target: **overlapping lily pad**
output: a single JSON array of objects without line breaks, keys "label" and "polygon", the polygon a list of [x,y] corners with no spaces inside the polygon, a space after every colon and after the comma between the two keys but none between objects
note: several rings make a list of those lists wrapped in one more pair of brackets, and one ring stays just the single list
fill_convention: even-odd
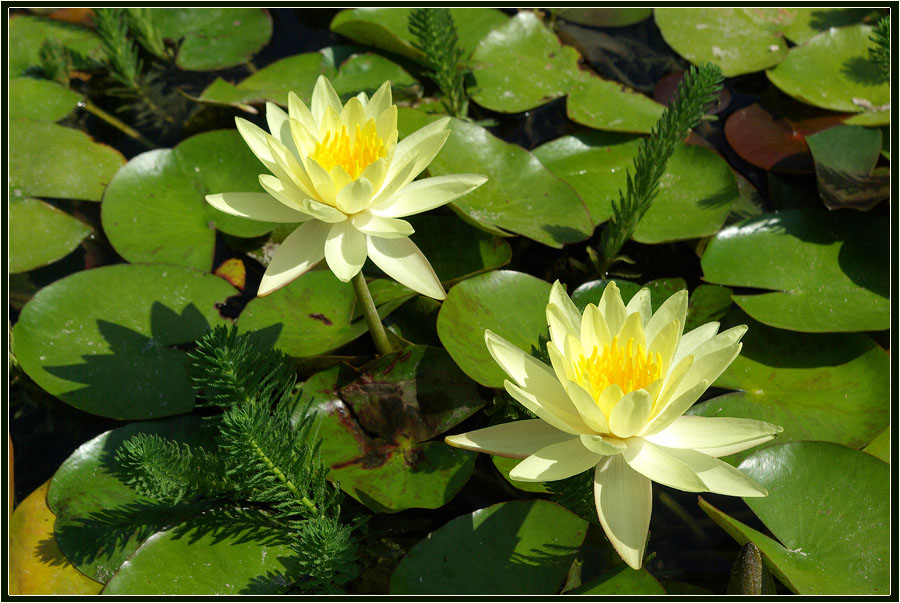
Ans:
[{"label": "overlapping lily pad", "polygon": [[562,45],[557,37],[547,29],[532,12],[521,12],[483,38],[472,56],[472,68],[476,83],[469,90],[473,100],[485,108],[504,113],[516,113],[532,109],[567,94],[567,113],[570,119],[587,126],[603,130],[649,133],[661,114],[663,107],[651,99],[624,87],[620,83],[604,80],[578,67],[579,54],[574,48]]},{"label": "overlapping lily pad", "polygon": [[465,280],[451,288],[438,316],[437,326],[439,337],[452,358],[469,377],[488,387],[502,388],[506,375],[489,354],[484,342],[484,330],[489,329],[526,351],[539,344],[539,336],[547,330],[545,312],[551,284],[529,275],[512,271],[494,271]]},{"label": "overlapping lily pad", "polygon": [[[8,26],[9,76],[14,77],[22,74],[31,67],[40,66],[40,48],[46,39],[54,38],[72,52],[77,61],[78,57],[95,58],[100,49],[100,40],[91,30],[55,20],[31,16],[17,15],[9,17]],[[86,67],[89,63],[83,60],[76,67]]]},{"label": "overlapping lily pad", "polygon": [[778,12],[791,19],[782,29],[785,36],[796,44],[803,44],[816,35],[833,27],[840,27],[857,24],[865,21],[877,19],[880,10],[871,8],[835,7],[794,7],[779,8]]},{"label": "overlapping lily pad", "polygon": [[701,260],[705,280],[724,285],[759,288],[770,292],[734,295],[733,300],[752,317],[772,326],[800,331],[818,332],[877,330],[889,328],[890,319],[888,295],[888,221],[873,215],[841,212],[840,215],[811,210],[787,210],[735,224],[720,231],[710,243]]},{"label": "overlapping lily pad", "polygon": [[[488,177],[488,181],[472,192],[454,201],[450,206],[466,220],[493,233],[503,235],[510,232],[523,235],[546,245],[559,248],[564,244],[580,241],[589,237],[594,229],[587,210],[579,197],[571,187],[557,178],[530,153],[518,146],[500,140],[478,125],[455,119],[451,121],[451,134],[441,151],[427,168],[431,176],[462,173],[480,174]],[[400,109],[398,121],[401,137],[410,134],[438,117],[410,109]]]},{"label": "overlapping lily pad", "polygon": [[[865,24],[831,29],[814,37],[801,46],[794,47],[778,66],[766,72],[771,82],[785,93],[805,103],[831,110],[853,112],[866,112],[882,110],[890,103],[890,87],[888,81],[883,78],[880,67],[869,57],[870,38],[873,28]],[[889,113],[884,121],[877,125],[889,124]]]},{"label": "overlapping lily pad", "polygon": [[624,564],[620,564],[611,570],[596,578],[589,581],[566,593],[574,595],[603,595],[607,596],[624,595],[665,595],[666,591],[657,579],[644,568],[637,570],[633,570]]},{"label": "overlapping lily pad", "polygon": [[222,279],[178,266],[119,264],[76,273],[41,289],[23,309],[14,328],[16,358],[27,374],[45,390],[79,409],[102,416],[121,419],[153,418],[186,412],[193,407],[195,394],[185,371],[186,354],[175,346],[193,341],[211,327],[223,322],[215,306],[237,291]]},{"label": "overlapping lily pad", "polygon": [[[368,45],[416,60],[421,60],[423,54],[411,44],[413,37],[408,28],[408,17],[412,8],[363,7],[345,10],[336,15],[330,26],[332,31],[362,44]],[[474,7],[455,7],[449,9],[458,34],[458,45],[468,55],[485,35],[494,28],[507,21],[508,17],[497,9]]]},{"label": "overlapping lily pad", "polygon": [[375,360],[357,374],[349,368],[337,366],[313,376],[303,384],[304,395],[313,397],[313,408],[320,416],[319,435],[322,439],[322,460],[331,470],[330,479],[340,483],[342,489],[375,511],[394,512],[413,507],[436,508],[445,504],[456,495],[468,479],[474,467],[475,457],[473,453],[450,447],[434,438],[467,418],[485,404],[475,384],[463,375],[443,349],[424,346],[413,346]]},{"label": "overlapping lily pad", "polygon": [[206,270],[211,268],[216,229],[231,235],[245,237],[259,236],[271,230],[276,225],[231,216],[212,207],[205,200],[205,194],[223,192],[264,192],[258,181],[258,174],[266,171],[235,130],[220,130],[199,134],[185,140],[173,149],[162,149],[146,152],[134,158],[114,176],[105,194],[102,210],[103,228],[116,251],[130,262],[170,263]]},{"label": "overlapping lily pad", "polygon": [[[749,328],[743,339],[743,351],[717,380],[715,386],[738,391],[697,404],[688,413],[705,416],[743,417],[766,421],[783,427],[784,431],[775,438],[774,443],[808,440],[831,441],[855,448],[865,446],[888,425],[890,410],[889,358],[887,353],[868,336],[857,333],[808,334],[791,332],[764,326],[739,313],[727,316],[728,324],[748,324]],[[733,458],[744,458],[748,453],[743,453]]]},{"label": "overlapping lily pad", "polygon": [[575,556],[587,533],[587,522],[556,504],[541,500],[530,500],[499,503],[453,519],[413,547],[401,561],[391,577],[390,589],[392,595],[493,594],[548,595],[558,593]]},{"label": "overlapping lily pad", "polygon": [[68,254],[91,232],[90,226],[53,206],[40,200],[29,198],[22,199],[12,198],[9,202],[9,270],[14,273],[23,272],[52,263]]},{"label": "overlapping lily pad", "polygon": [[888,427],[871,441],[863,450],[864,451],[887,463],[891,463],[891,429]]},{"label": "overlapping lily pad", "polygon": [[650,17],[652,13],[652,8],[634,7],[620,7],[616,8],[563,8],[555,9],[556,16],[571,22],[596,27],[623,27],[637,23]]},{"label": "overlapping lily pad", "polygon": [[10,78],[8,91],[9,99],[9,110],[8,117],[13,118],[26,118],[38,120],[57,121],[68,115],[83,97],[79,94],[51,81],[27,77]]},{"label": "overlapping lily pad", "polygon": [[150,13],[162,36],[180,42],[176,61],[179,68],[196,71],[223,69],[244,63],[268,43],[272,33],[272,20],[267,10],[256,8],[217,8],[201,7],[173,8],[156,8]]},{"label": "overlapping lily pad", "polygon": [[837,209],[849,207],[866,211],[889,197],[889,170],[875,168],[882,151],[882,133],[879,129],[854,126],[839,126],[818,133],[806,139],[815,162],[819,193],[828,209]]},{"label": "overlapping lily pad", "polygon": [[741,7],[715,8],[711,7],[693,8],[667,8],[659,7],[654,10],[655,20],[666,43],[683,57],[697,65],[708,62],[719,66],[724,76],[729,77],[759,71],[778,64],[788,53],[787,46],[779,30],[791,19],[778,8]]},{"label": "overlapping lily pad", "polygon": [[[309,272],[269,295],[253,299],[239,316],[238,323],[241,332],[260,331],[263,343],[277,347],[290,356],[303,357],[318,355],[337,348],[357,338],[368,330],[360,308],[357,304],[352,284],[339,281],[328,269]],[[414,292],[391,280],[384,279],[370,282],[369,286],[382,320],[394,309],[413,296]]]},{"label": "overlapping lily pad", "polygon": [[778,540],[773,539],[726,515],[701,499],[701,508],[741,544],[751,541],[760,549],[773,573],[796,594],[811,596],[830,595],[887,595],[890,591],[891,576],[890,525],[890,473],[888,465],[867,454],[826,442],[797,442],[763,449],[745,460],[739,468],[769,491],[768,497],[744,499]]},{"label": "overlapping lily pad", "polygon": [[[633,239],[643,243],[654,243],[707,236],[715,233],[722,225],[739,193],[733,173],[727,163],[716,154],[702,147],[683,145],[676,149],[660,182],[659,193],[650,209],[635,229]],[[633,162],[640,144],[640,139],[600,133],[559,138],[536,149],[532,152],[549,170],[574,187],[586,204],[596,225],[610,219],[613,201],[618,202],[620,190],[625,191],[626,171],[634,172]]]},{"label": "overlapping lily pad", "polygon": [[107,184],[125,160],[117,150],[95,142],[87,135],[80,131],[58,125],[49,121],[15,118],[8,122],[9,156],[9,190],[21,197],[44,197],[77,199],[91,201],[99,201]]}]

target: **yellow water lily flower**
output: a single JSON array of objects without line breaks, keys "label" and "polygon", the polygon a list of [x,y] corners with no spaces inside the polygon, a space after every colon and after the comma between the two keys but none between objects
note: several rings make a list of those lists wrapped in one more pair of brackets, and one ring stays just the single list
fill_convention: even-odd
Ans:
[{"label": "yellow water lily flower", "polygon": [[223,212],[253,220],[301,224],[278,248],[262,279],[258,295],[265,295],[291,282],[324,259],[334,274],[345,283],[357,275],[368,257],[390,277],[418,292],[440,300],[447,296],[431,265],[409,237],[414,231],[410,224],[401,218],[436,208],[466,194],[487,180],[482,176],[467,173],[414,180],[440,151],[449,134],[449,118],[436,120],[398,142],[397,107],[392,104],[390,82],[385,82],[369,99],[364,92],[343,104],[325,76],[318,77],[309,109],[294,93],[289,93],[288,114],[273,103],[267,103],[268,133],[244,119],[236,118],[237,130],[270,174],[260,174],[259,180],[266,193],[235,192],[206,195],[206,201]]},{"label": "yellow water lily flower", "polygon": [[596,511],[607,536],[625,562],[636,569],[641,567],[651,512],[651,481],[689,492],[705,491],[743,497],[766,496],[766,489],[717,457],[736,453],[772,439],[782,428],[751,419],[682,416],[739,353],[746,326],[735,327],[717,334],[719,323],[711,322],[683,334],[688,298],[686,290],[674,294],[652,313],[648,288],[642,289],[625,306],[615,283],[608,284],[598,305],[589,304],[582,315],[557,280],[553,286],[546,312],[550,335],[547,349],[552,368],[486,329],[485,343],[492,357],[512,379],[504,382],[507,393],[540,418],[501,424],[445,438],[453,446],[523,460],[510,473],[511,479],[523,481],[549,481],[567,478],[593,468]]}]

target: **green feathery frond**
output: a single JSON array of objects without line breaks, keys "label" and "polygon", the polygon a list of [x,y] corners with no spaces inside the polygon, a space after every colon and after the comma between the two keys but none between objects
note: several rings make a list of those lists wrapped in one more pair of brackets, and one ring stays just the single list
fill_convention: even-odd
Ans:
[{"label": "green feathery frond", "polygon": [[634,176],[628,171],[625,194],[620,189],[618,202],[613,202],[613,213],[601,240],[602,252],[601,272],[605,273],[618,256],[619,252],[651,205],[657,194],[660,180],[665,171],[668,160],[693,127],[697,125],[709,106],[715,102],[722,85],[723,77],[719,68],[711,64],[705,64],[698,68],[692,67],[687,71],[672,102],[664,111],[648,138],[642,140],[634,164]]},{"label": "green feathery frond", "polygon": [[99,7],[94,9],[94,19],[97,33],[100,38],[102,48],[106,58],[106,63],[112,76],[127,89],[134,91],[140,87],[138,81],[142,68],[142,64],[138,55],[138,51],[133,42],[128,36],[128,26],[126,16],[122,8]]},{"label": "green feathery frond", "polygon": [[457,46],[458,38],[453,18],[448,9],[443,7],[422,7],[411,10],[408,20],[408,29],[413,36],[412,45],[424,53],[424,62],[427,69],[426,73],[440,89],[442,96],[441,101],[448,113],[456,118],[463,118],[467,115],[468,101],[463,81],[468,71],[462,63],[464,51]]},{"label": "green feathery frond", "polygon": [[290,546],[295,555],[289,564],[290,574],[299,588],[305,592],[317,594],[333,594],[341,592],[337,587],[355,578],[359,573],[359,567],[357,563],[357,544],[353,535],[353,528],[332,517],[320,517],[305,521],[301,524],[297,537]]},{"label": "green feathery frond", "polygon": [[129,29],[134,36],[145,50],[157,57],[164,60],[171,58],[171,54],[166,46],[162,35],[152,18],[151,13],[151,9],[147,7],[130,7],[125,9]]},{"label": "green feathery frond", "polygon": [[46,78],[50,80],[58,83],[65,87],[69,87],[69,78],[72,67],[72,58],[67,48],[60,43],[55,37],[48,37],[43,42],[39,50],[40,68]]},{"label": "green feathery frond", "polygon": [[291,393],[296,383],[295,371],[282,352],[273,350],[263,351],[254,346],[248,336],[238,336],[236,326],[229,329],[224,326],[218,326],[198,341],[196,350],[190,354],[193,364],[193,376],[195,387],[203,393],[208,403],[224,407],[241,404],[272,403]]},{"label": "green feathery frond", "polygon": [[869,47],[869,53],[872,61],[879,65],[885,80],[890,80],[890,16],[883,16],[876,24],[870,39],[873,45]]},{"label": "green feathery frond", "polygon": [[599,524],[593,493],[594,468],[562,480],[552,481],[545,484],[555,502],[568,509],[588,521],[595,524]]}]

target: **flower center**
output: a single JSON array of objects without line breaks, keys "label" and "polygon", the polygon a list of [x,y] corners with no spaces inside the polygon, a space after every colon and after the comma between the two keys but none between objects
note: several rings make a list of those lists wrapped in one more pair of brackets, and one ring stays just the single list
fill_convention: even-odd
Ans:
[{"label": "flower center", "polygon": [[353,180],[357,179],[366,167],[378,159],[385,156],[386,152],[382,138],[378,136],[374,119],[370,119],[362,128],[357,124],[352,137],[348,134],[346,126],[342,126],[340,131],[328,131],[321,142],[317,143],[312,158],[328,172],[335,166],[342,166]]},{"label": "flower center", "polygon": [[643,388],[661,377],[662,356],[658,353],[654,357],[639,344],[634,351],[634,340],[630,337],[625,346],[619,345],[618,337],[614,337],[610,343],[604,345],[602,350],[594,347],[590,357],[582,356],[576,363],[581,382],[588,384],[595,401],[609,385],[616,384],[626,393]]}]

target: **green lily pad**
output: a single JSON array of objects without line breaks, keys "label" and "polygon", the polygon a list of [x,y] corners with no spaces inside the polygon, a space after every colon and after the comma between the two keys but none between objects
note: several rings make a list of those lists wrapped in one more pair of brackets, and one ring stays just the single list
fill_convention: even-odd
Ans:
[{"label": "green lily pad", "polygon": [[8,90],[9,98],[9,118],[27,118],[36,120],[57,121],[69,114],[82,99],[81,95],[51,81],[26,77],[9,78],[9,86]]},{"label": "green lily pad", "polygon": [[163,37],[180,41],[176,63],[182,69],[196,71],[223,69],[245,63],[269,42],[272,34],[272,21],[268,12],[258,8],[220,8],[192,7],[188,8],[156,8],[150,12],[153,20]]},{"label": "green lily pad", "polygon": [[701,499],[701,508],[718,524],[740,543],[752,542],[760,549],[773,573],[796,594],[811,596],[824,595],[887,595],[890,591],[891,576],[890,517],[890,471],[888,465],[869,455],[834,444],[821,442],[797,442],[763,449],[744,461],[738,468],[769,491],[768,497],[743,499],[778,540],[777,541],[731,518]]},{"label": "green lily pad", "polygon": [[395,512],[410,508],[438,508],[454,497],[469,478],[474,468],[475,454],[448,446],[432,439],[469,417],[485,404],[475,383],[466,378],[443,349],[424,346],[414,346],[376,359],[357,374],[345,367],[336,366],[312,377],[303,386],[304,396],[313,396],[313,408],[320,414],[319,435],[323,441],[321,451],[323,462],[332,468],[328,478],[339,483],[344,491],[377,512]]},{"label": "green lily pad", "polygon": [[887,463],[891,463],[891,457],[890,452],[891,446],[890,425],[884,431],[873,439],[863,450],[864,451]]},{"label": "green lily pad", "polygon": [[23,272],[47,265],[67,255],[92,231],[90,226],[49,204],[39,200],[30,198],[22,199],[12,198],[9,202],[9,270],[13,273]]},{"label": "green lily pad", "polygon": [[635,293],[640,289],[640,285],[632,282],[619,279],[600,279],[584,283],[571,292],[570,296],[572,300],[582,313],[589,303],[598,304],[607,285],[611,281],[615,282],[620,290],[620,294],[624,303],[628,303]]},{"label": "green lily pad", "polygon": [[871,26],[857,25],[831,29],[814,37],[801,46],[791,49],[786,58],[776,67],[766,72],[769,80],[783,92],[805,103],[831,110],[853,112],[875,111],[890,103],[890,85],[882,76],[880,67],[869,58],[868,49],[871,44],[869,38],[873,30]]},{"label": "green lily pad", "polygon": [[548,493],[551,491],[546,487],[545,482],[531,482],[519,481],[511,479],[509,475],[510,471],[521,462],[521,459],[503,457],[492,455],[491,459],[494,465],[504,478],[512,485],[516,488],[527,492]]},{"label": "green lily pad", "polygon": [[149,433],[191,444],[205,441],[210,435],[198,416],[187,415],[162,421],[133,423],[101,434],[79,447],[58,469],[51,483],[47,498],[49,507],[56,516],[55,539],[63,553],[83,573],[95,580],[106,583],[119,567],[143,541],[188,515],[199,513],[200,508],[185,505],[175,508],[140,496],[129,486],[119,479],[114,453],[123,442],[137,433]]},{"label": "green lily pad", "polygon": [[645,569],[635,570],[624,564],[619,564],[611,570],[596,578],[589,581],[566,593],[573,595],[665,595],[666,591],[657,579]]},{"label": "green lily pad", "polygon": [[9,68],[8,75],[12,77],[23,75],[29,68],[40,66],[40,49],[45,39],[54,38],[73,53],[76,60],[75,64],[77,68],[89,67],[89,58],[99,58],[100,48],[100,40],[91,30],[55,20],[25,15],[15,15],[8,18]]},{"label": "green lily pad", "polygon": [[888,329],[890,322],[888,291],[888,221],[873,215],[842,212],[838,215],[812,210],[786,210],[775,214],[768,214],[724,228],[710,242],[701,260],[705,280],[718,284],[774,290],[766,293],[733,295],[733,300],[753,318],[775,327],[811,332],[855,331]]},{"label": "green lily pad", "polygon": [[238,237],[256,237],[270,231],[276,225],[228,215],[210,206],[205,199],[205,194],[223,192],[263,192],[257,175],[265,170],[235,130],[219,130],[196,135],[183,141],[173,149],[160,149],[147,152],[135,157],[115,175],[106,191],[102,208],[103,228],[116,251],[130,262],[170,263],[206,270],[211,269],[215,240],[215,229]]},{"label": "green lily pad", "polygon": [[580,56],[574,48],[562,45],[557,37],[545,27],[532,12],[520,12],[481,41],[472,56],[472,69],[476,82],[469,90],[472,99],[480,105],[491,110],[506,113],[518,113],[540,106],[556,98],[568,95],[567,114],[573,121],[597,129],[630,132],[649,133],[661,114],[663,107],[651,99],[628,89],[618,83],[605,80],[579,68],[578,63]]},{"label": "green lily pad", "polygon": [[561,8],[555,10],[556,16],[570,22],[596,27],[625,27],[642,21],[650,17],[652,13],[652,8],[634,7],[620,7],[616,8]]},{"label": "green lily pad", "polygon": [[440,340],[459,367],[471,378],[485,386],[501,388],[507,376],[490,355],[484,342],[484,330],[489,329],[526,351],[539,344],[539,336],[547,330],[545,313],[550,293],[550,284],[527,274],[511,271],[493,271],[463,281],[451,288],[438,316],[437,327]]},{"label": "green lily pad", "polygon": [[856,114],[844,119],[843,123],[847,125],[864,126],[886,126],[891,124],[891,113],[890,109],[882,110],[868,111]]},{"label": "green lily pad", "polygon": [[714,8],[710,7],[694,8],[669,8],[657,7],[654,12],[656,23],[665,41],[680,55],[696,65],[709,62],[719,66],[724,76],[729,77],[756,72],[774,66],[784,59],[789,51],[780,30],[790,19],[776,8],[742,7]]},{"label": "green lily pad", "polygon": [[[423,54],[410,43],[413,37],[408,28],[408,18],[411,8],[364,7],[344,10],[337,14],[330,24],[330,30],[364,45],[371,46],[420,61]],[[456,7],[449,8],[458,36],[458,45],[468,57],[479,41],[493,29],[508,20],[507,16],[497,9],[473,7]]]},{"label": "green lily pad", "polygon": [[[633,238],[641,243],[656,243],[707,236],[719,231],[739,193],[733,172],[721,157],[703,147],[680,145],[670,159],[660,183],[659,194],[635,230]],[[568,136],[549,142],[534,150],[533,154],[555,175],[572,185],[585,202],[596,225],[607,221],[612,213],[612,203],[619,200],[619,190],[625,191],[627,170],[633,172],[633,162],[640,144],[639,139],[606,134],[593,133],[588,135]]]},{"label": "green lily pad", "polygon": [[213,596],[247,594],[261,595],[283,594],[291,584],[276,575],[286,573],[284,560],[293,555],[288,544],[268,544],[246,541],[245,534],[215,534],[209,531],[199,530],[190,521],[173,528],[160,531],[144,541],[109,581],[103,591],[103,595],[142,595],[185,596],[196,595]]},{"label": "green lily pad", "polygon": [[49,121],[16,118],[9,121],[9,188],[12,193],[22,197],[49,197],[99,201],[106,186],[116,172],[126,161],[116,149],[95,142],[86,134],[78,130],[63,127]]},{"label": "green lily pad", "polygon": [[23,369],[43,389],[75,407],[94,414],[119,419],[145,419],[187,412],[193,407],[195,395],[185,370],[186,354],[175,346],[193,341],[211,327],[223,323],[216,306],[237,291],[223,279],[178,266],[118,264],[75,273],[42,289],[25,305],[13,330],[16,346],[16,358]]},{"label": "green lily pad", "polygon": [[874,172],[882,149],[882,134],[881,129],[846,126],[833,127],[806,138],[814,159],[819,193],[828,209],[837,209],[849,207],[861,210],[869,210],[889,196],[889,172]]},{"label": "green lily pad", "polygon": [[[309,272],[269,295],[251,300],[239,317],[238,324],[241,332],[256,331],[268,331],[272,340],[264,342],[280,349],[290,356],[299,357],[315,356],[337,348],[357,338],[369,330],[357,304],[352,284],[339,281],[328,269]],[[412,291],[389,279],[370,281],[369,286],[382,320],[393,310],[414,295]]]},{"label": "green lily pad", "polygon": [[714,285],[700,284],[690,294],[687,314],[684,327],[684,332],[688,332],[697,327],[709,322],[718,321],[725,315],[732,304],[732,290],[726,287]]},{"label": "green lily pad", "polygon": [[857,24],[867,20],[877,19],[881,13],[878,9],[842,7],[831,8],[823,7],[796,7],[780,8],[779,12],[788,14],[790,22],[782,28],[783,34],[797,45],[803,44],[816,35],[831,28]]},{"label": "green lily pad", "polygon": [[[462,120],[452,119],[450,136],[442,149],[429,166],[429,175],[436,176],[463,173],[482,174],[489,180],[472,192],[454,201],[450,207],[468,221],[495,234],[516,233],[552,247],[561,248],[564,244],[581,241],[589,237],[593,229],[587,210],[579,197],[571,187],[557,178],[530,153],[517,145],[502,141],[480,126]],[[405,136],[440,117],[409,109],[400,109],[398,121],[401,136]]]},{"label": "green lily pad", "polygon": [[414,546],[400,562],[391,577],[390,590],[392,595],[430,595],[443,594],[466,595],[556,594],[563,585],[566,575],[587,533],[587,522],[556,504],[541,500],[502,502],[453,519]]},{"label": "green lily pad", "polygon": [[[715,382],[716,387],[739,390],[695,405],[687,412],[698,415],[754,418],[781,426],[784,430],[773,442],[778,443],[807,440],[831,441],[857,449],[866,445],[889,424],[890,375],[888,354],[869,337],[860,333],[839,333],[817,334],[791,332],[764,326],[751,320],[741,313],[728,316],[728,324],[748,324],[749,328],[743,339],[742,352]],[[732,458],[747,457],[748,451]]]},{"label": "green lily pad", "polygon": [[372,53],[361,53],[352,55],[341,64],[336,77],[331,81],[335,91],[345,99],[360,92],[364,92],[371,97],[385,81],[391,81],[392,97],[395,100],[421,96],[421,85],[402,67],[396,63],[380,55]]}]

